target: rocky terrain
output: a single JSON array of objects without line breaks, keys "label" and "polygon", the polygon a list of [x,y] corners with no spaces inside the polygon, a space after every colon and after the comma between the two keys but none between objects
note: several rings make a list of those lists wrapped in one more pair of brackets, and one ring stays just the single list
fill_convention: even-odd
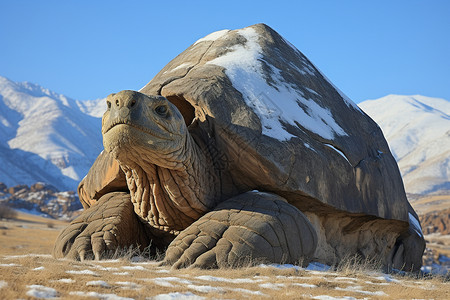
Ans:
[{"label": "rocky terrain", "polygon": [[19,185],[11,187],[7,187],[4,183],[0,183],[0,205],[8,206],[17,210],[29,212],[51,218],[65,220],[73,219],[78,213],[82,206],[75,192],[71,191],[65,192],[60,192],[52,186],[42,183],[37,183],[30,186],[24,185]]},{"label": "rocky terrain", "polygon": [[424,234],[440,233],[444,235],[450,235],[450,208],[439,211],[430,212],[420,216],[420,220]]}]

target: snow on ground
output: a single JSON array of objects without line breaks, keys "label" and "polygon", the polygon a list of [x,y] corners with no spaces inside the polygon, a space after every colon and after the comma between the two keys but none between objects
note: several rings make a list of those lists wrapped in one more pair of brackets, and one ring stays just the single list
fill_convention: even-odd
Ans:
[{"label": "snow on ground", "polygon": [[48,287],[47,287],[40,285],[29,285],[26,287],[30,289],[26,293],[27,296],[35,297],[36,298],[53,299],[58,297],[58,293],[55,289]]},{"label": "snow on ground", "polygon": [[69,274],[82,275],[91,275],[98,276],[98,274],[90,270],[69,270],[65,272]]},{"label": "snow on ground", "polygon": [[175,293],[162,294],[155,296],[150,299],[155,300],[172,300],[176,299],[183,300],[200,300],[207,299],[204,297],[198,296],[190,292],[183,293],[177,292],[173,292]]},{"label": "snow on ground", "polygon": [[78,296],[85,297],[101,299],[108,300],[134,300],[134,298],[122,297],[118,296],[114,294],[107,294],[95,292],[88,292],[77,291],[73,292],[70,292],[69,294],[74,296]]},{"label": "snow on ground", "polygon": [[102,280],[99,280],[95,281],[89,281],[85,284],[88,286],[97,286],[106,287],[110,287],[110,285],[106,282]]},{"label": "snow on ground", "polygon": [[1,280],[0,283],[0,289],[1,289],[8,286],[8,283],[5,281]]},{"label": "snow on ground", "polygon": [[[27,255],[0,257],[0,294],[4,295],[7,291],[15,293],[10,298],[64,299],[77,297],[84,298],[120,300],[129,299],[207,299],[277,298],[288,299],[344,299],[397,298],[404,295],[392,294],[393,289],[413,291],[413,295],[419,298],[450,298],[450,291],[445,294],[445,288],[449,284],[410,277],[404,277],[372,271],[347,274],[334,271],[328,266],[314,262],[306,267],[287,264],[262,264],[256,267],[233,270],[173,270],[167,267],[162,267],[154,262],[118,260],[75,262],[67,260],[56,260],[47,256]],[[111,270],[128,270],[126,275],[119,275]],[[35,276],[37,270],[40,276]]]}]

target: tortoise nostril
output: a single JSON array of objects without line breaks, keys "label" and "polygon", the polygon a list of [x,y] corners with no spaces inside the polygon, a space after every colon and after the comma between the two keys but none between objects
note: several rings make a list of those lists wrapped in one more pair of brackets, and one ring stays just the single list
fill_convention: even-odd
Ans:
[{"label": "tortoise nostril", "polygon": [[116,102],[116,106],[119,106],[120,103],[118,99],[117,98],[115,104]]}]

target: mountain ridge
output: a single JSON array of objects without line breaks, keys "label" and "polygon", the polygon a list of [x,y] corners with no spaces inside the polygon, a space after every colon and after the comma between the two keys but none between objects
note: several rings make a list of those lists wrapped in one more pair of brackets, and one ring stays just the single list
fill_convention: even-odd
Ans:
[{"label": "mountain ridge", "polygon": [[450,102],[444,99],[428,97],[419,95],[406,96],[402,95],[388,95],[379,99],[362,101],[359,106],[380,126],[401,171],[406,191],[412,194],[449,193],[450,189]]},{"label": "mountain ridge", "polygon": [[102,124],[97,117],[92,116],[99,105],[100,100],[96,100],[86,103],[82,103],[34,84],[26,82],[22,83],[17,83],[0,76],[0,165],[0,180],[10,186],[21,183],[30,185],[36,182],[49,182],[60,190],[75,190],[78,183],[85,175],[95,159],[102,149],[100,129]]}]

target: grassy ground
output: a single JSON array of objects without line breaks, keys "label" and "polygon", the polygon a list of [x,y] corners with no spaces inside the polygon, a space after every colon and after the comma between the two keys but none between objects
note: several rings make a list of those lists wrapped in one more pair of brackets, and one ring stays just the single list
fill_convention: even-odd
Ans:
[{"label": "grassy ground", "polygon": [[64,222],[54,221],[50,224],[46,219],[21,214],[16,221],[0,221],[0,299],[32,299],[38,297],[69,299],[96,299],[164,299],[163,294],[169,299],[241,299],[245,298],[254,299],[450,299],[450,284],[441,277],[429,278],[404,277],[388,275],[343,264],[339,272],[313,271],[293,267],[285,268],[265,266],[243,268],[238,270],[172,270],[166,267],[161,267],[154,261],[138,261],[127,259],[113,260],[101,262],[80,262],[65,260],[55,260],[49,255],[59,230],[65,226]]}]

